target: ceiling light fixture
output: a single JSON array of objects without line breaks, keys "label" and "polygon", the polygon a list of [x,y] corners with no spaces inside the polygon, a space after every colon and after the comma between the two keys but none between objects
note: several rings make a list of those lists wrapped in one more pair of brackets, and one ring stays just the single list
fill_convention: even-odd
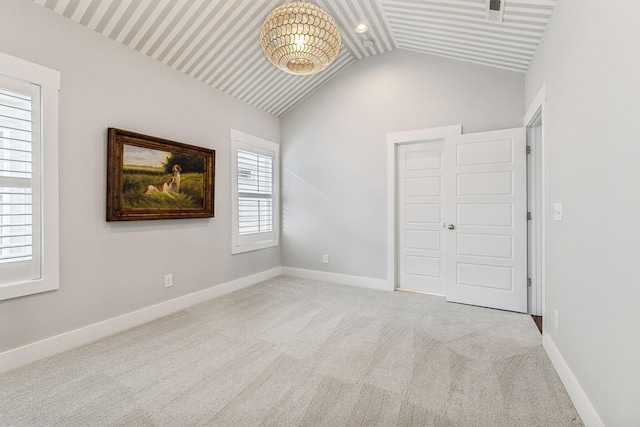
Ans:
[{"label": "ceiling light fixture", "polygon": [[268,60],[278,68],[288,73],[305,75],[316,73],[325,69],[334,61],[338,54],[341,44],[341,38],[339,30],[333,18],[317,6],[307,2],[293,2],[280,5],[270,12],[263,23],[260,34],[260,40],[263,51]]},{"label": "ceiling light fixture", "polygon": [[354,28],[355,32],[361,34],[367,32],[368,28],[368,25],[364,23],[360,23]]}]

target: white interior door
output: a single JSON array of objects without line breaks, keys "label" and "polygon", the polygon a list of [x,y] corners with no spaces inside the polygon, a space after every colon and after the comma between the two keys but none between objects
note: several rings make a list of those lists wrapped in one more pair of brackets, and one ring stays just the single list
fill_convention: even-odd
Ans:
[{"label": "white interior door", "polygon": [[445,192],[445,220],[443,224],[447,283],[446,288],[446,300],[450,301],[527,313],[527,265],[526,214],[527,198],[526,175],[526,128],[519,128],[447,137],[445,144],[445,153],[447,176]]},{"label": "white interior door", "polygon": [[397,217],[398,247],[398,288],[403,289],[444,295],[445,291],[443,254],[444,256],[442,219],[443,217],[444,173],[444,140],[399,145],[397,155],[398,202]]}]

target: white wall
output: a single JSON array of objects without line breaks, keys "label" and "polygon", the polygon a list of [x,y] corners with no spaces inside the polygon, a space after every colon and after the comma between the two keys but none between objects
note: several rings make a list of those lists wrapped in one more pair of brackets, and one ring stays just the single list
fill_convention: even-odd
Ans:
[{"label": "white wall", "polygon": [[[386,134],[390,132],[462,124],[465,133],[522,126],[524,110],[524,74],[405,51],[395,51],[354,63],[284,117],[282,129],[283,141],[283,245],[282,266],[381,279],[387,279],[387,250],[386,185],[387,179]],[[329,264],[322,264],[322,254],[329,254]]]},{"label": "white wall", "polygon": [[[166,67],[138,53],[29,1],[21,0],[3,0],[0,9],[0,51],[61,71],[60,116],[60,291],[0,301],[0,353],[45,338],[238,278],[280,266],[279,247],[231,257],[229,130],[233,128],[274,141],[280,140],[280,123],[278,119]],[[137,221],[130,223],[106,223],[106,127],[116,127],[216,150],[215,219]],[[164,289],[163,275],[174,274],[174,288]]]},{"label": "white wall", "polygon": [[[546,321],[545,334],[555,345],[603,422],[607,426],[637,426],[640,422],[640,225],[640,51],[640,3],[633,1],[598,2],[573,0],[558,1],[542,43],[526,76],[526,99],[530,103],[542,84],[546,83],[547,105],[546,137],[547,147],[546,160],[548,176],[547,201],[546,315],[549,320],[556,309],[559,314],[559,331],[555,330],[552,321]],[[562,202],[564,206],[564,222],[553,222],[551,208],[553,202]]]}]

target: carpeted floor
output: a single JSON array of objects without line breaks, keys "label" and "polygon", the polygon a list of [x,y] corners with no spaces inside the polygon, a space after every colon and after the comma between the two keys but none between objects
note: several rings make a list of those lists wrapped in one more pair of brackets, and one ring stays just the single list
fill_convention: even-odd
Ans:
[{"label": "carpeted floor", "polygon": [[282,276],[0,376],[0,426],[323,426],[536,426],[579,426],[583,425],[541,345],[541,338],[531,316],[448,303],[438,297],[398,292],[390,293]]}]

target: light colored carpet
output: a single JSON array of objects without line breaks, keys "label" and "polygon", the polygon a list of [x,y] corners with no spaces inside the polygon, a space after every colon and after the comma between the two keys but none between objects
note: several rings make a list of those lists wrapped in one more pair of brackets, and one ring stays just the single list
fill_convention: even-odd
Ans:
[{"label": "light colored carpet", "polygon": [[448,303],[438,297],[397,292],[390,293],[282,276],[0,376],[0,426],[8,426],[338,426],[554,426],[578,426],[582,424],[541,345],[541,338],[530,316]]}]

